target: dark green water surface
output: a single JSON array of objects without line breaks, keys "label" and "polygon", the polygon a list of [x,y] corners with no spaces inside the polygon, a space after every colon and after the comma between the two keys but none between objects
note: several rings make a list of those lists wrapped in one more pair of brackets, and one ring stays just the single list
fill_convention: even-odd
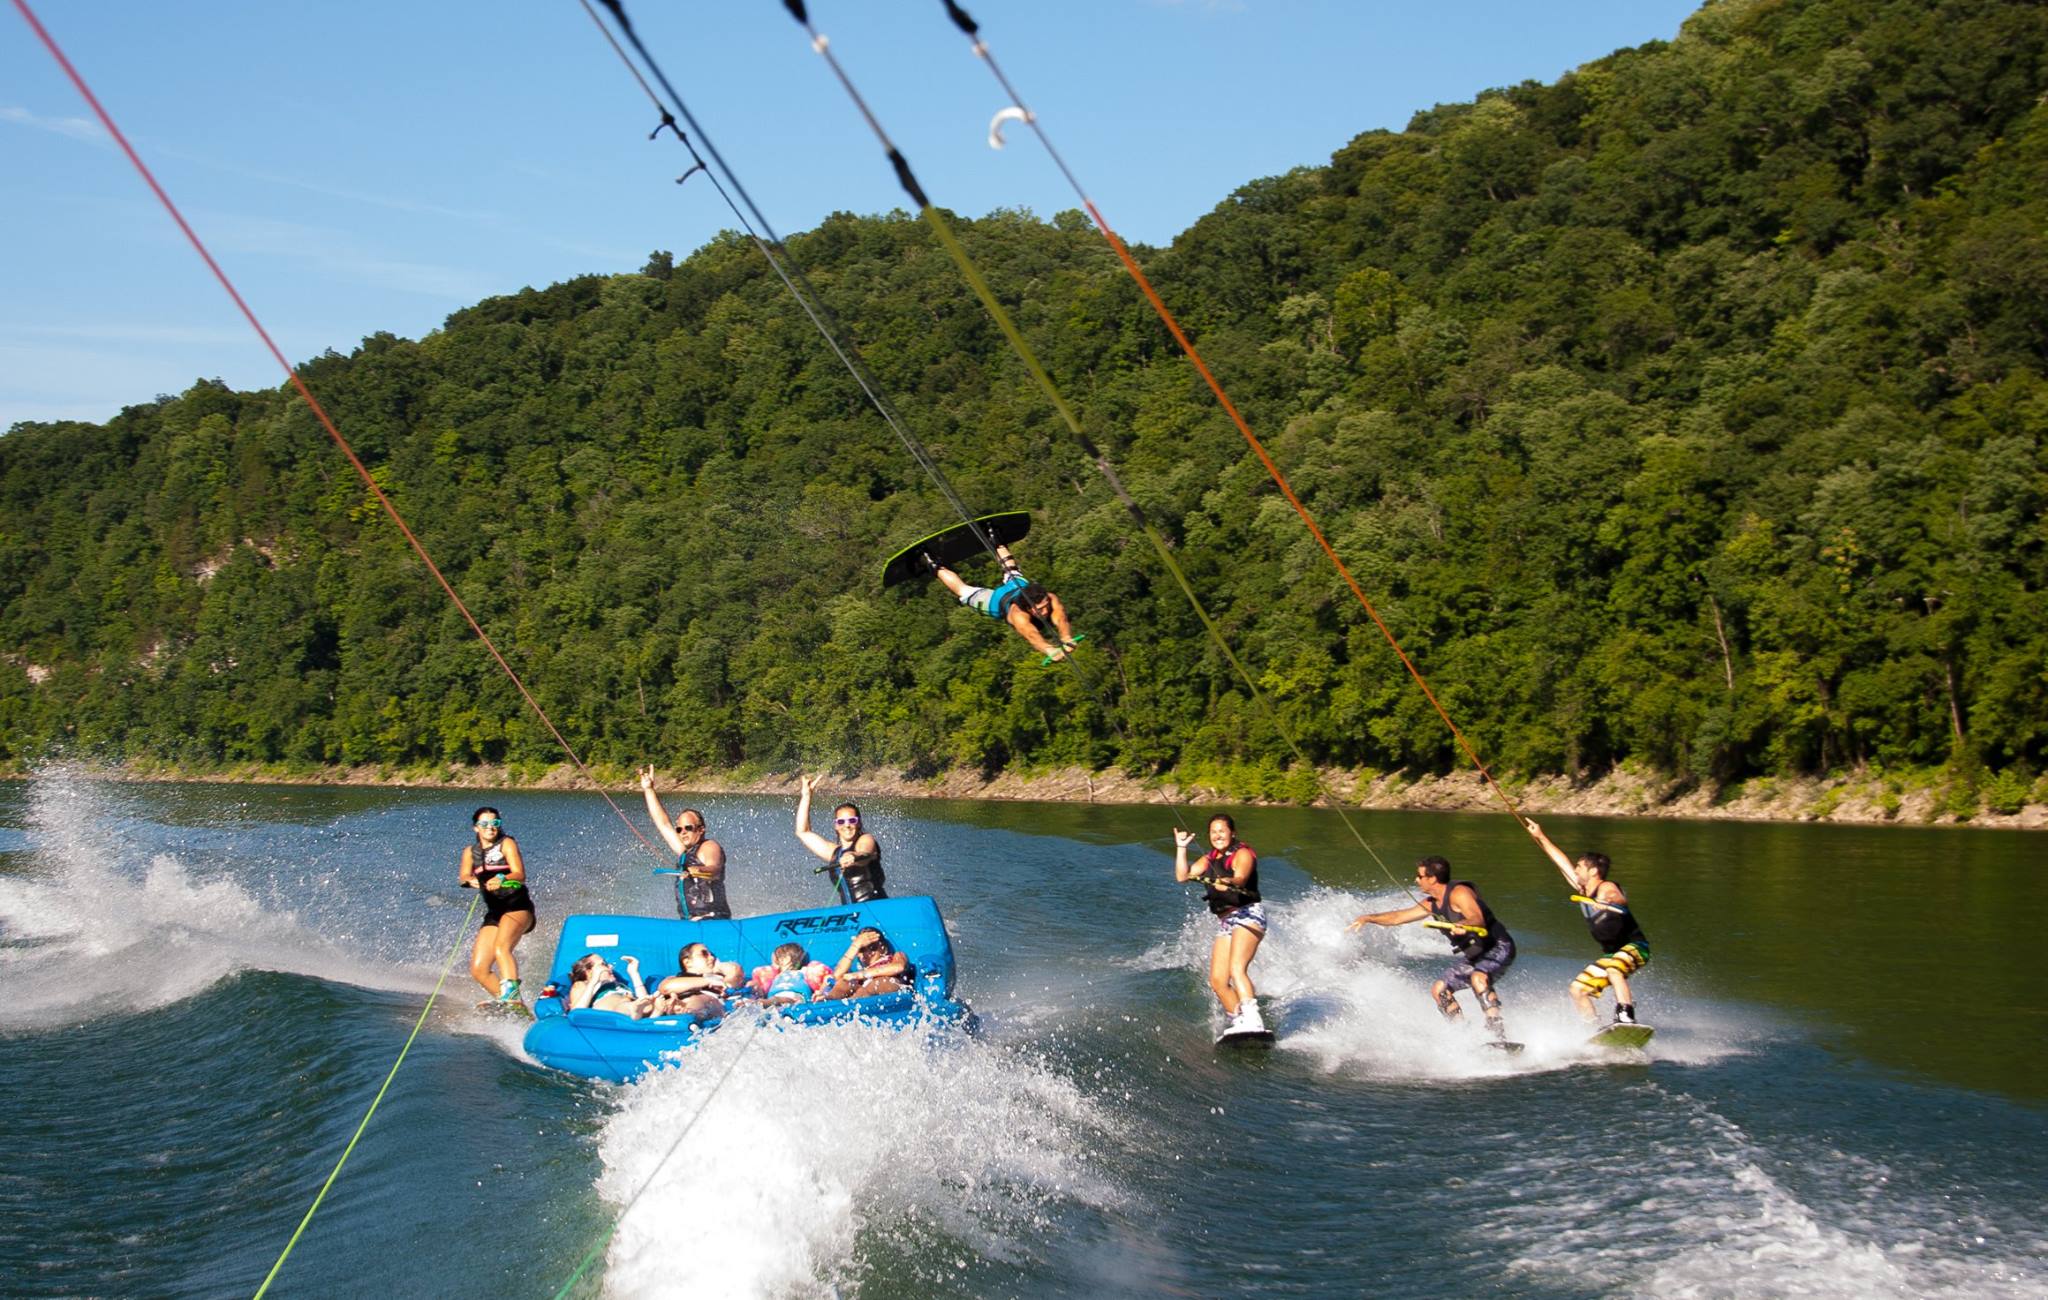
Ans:
[{"label": "dark green water surface", "polygon": [[[2048,1049],[2041,982],[2026,959],[2048,920],[2041,838],[1988,831],[1544,819],[1563,847],[1608,852],[1654,944],[1637,1000],[1660,1034],[1642,1058],[1591,1054],[1563,990],[1594,950],[1562,881],[1504,815],[1353,814],[1395,879],[1422,853],[1442,853],[1480,886],[1522,946],[1502,989],[1521,1056],[1506,1058],[1438,1019],[1425,990],[1450,954],[1420,927],[1351,935],[1345,921],[1403,898],[1332,813],[1238,809],[1243,836],[1260,850],[1272,932],[1253,967],[1280,1039],[1272,1052],[1218,1054],[1204,968],[1213,926],[1171,875],[1170,817],[1161,808],[880,801],[865,808],[898,893],[931,892],[945,911],[981,1038],[940,1044],[863,1025],[752,1034],[735,1021],[680,1066],[623,1089],[562,1077],[524,1059],[516,1027],[474,1016],[461,962],[355,1154],[282,1271],[275,1295],[549,1296],[612,1226],[580,1294],[926,1296],[1612,1295],[2037,1296],[2048,1292]],[[0,789],[0,1083],[14,1103],[0,1134],[0,1295],[250,1295],[291,1235],[404,1042],[449,950],[472,933],[453,867],[476,795],[442,792],[104,785],[61,771]],[[590,795],[510,793],[493,798],[526,852],[542,923],[520,954],[538,975],[566,911],[672,912],[667,883],[602,801]],[[826,902],[779,799],[700,799],[730,856],[732,901],[743,914]]]}]

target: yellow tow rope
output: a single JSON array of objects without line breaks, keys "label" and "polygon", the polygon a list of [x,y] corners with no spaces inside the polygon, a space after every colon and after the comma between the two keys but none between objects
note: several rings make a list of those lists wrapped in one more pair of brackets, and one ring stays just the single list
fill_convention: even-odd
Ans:
[{"label": "yellow tow rope", "polygon": [[460,951],[469,921],[482,900],[480,894],[472,902],[460,928],[465,932],[458,937],[429,997],[398,1056],[336,1164],[276,1261],[254,1295],[255,1300],[261,1300],[275,1279],[366,1129],[435,1002]]}]

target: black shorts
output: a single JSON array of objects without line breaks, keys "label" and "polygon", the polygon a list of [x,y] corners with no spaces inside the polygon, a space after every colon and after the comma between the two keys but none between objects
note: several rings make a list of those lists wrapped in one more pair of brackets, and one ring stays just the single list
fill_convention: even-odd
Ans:
[{"label": "black shorts", "polygon": [[1455,991],[1471,988],[1471,976],[1476,973],[1483,974],[1493,981],[1497,981],[1512,963],[1516,955],[1513,940],[1504,938],[1493,943],[1473,957],[1463,956],[1442,974],[1442,981],[1448,990]]},{"label": "black shorts", "polygon": [[535,908],[526,890],[522,889],[513,898],[502,899],[489,893],[485,896],[485,915],[480,928],[488,928],[499,924],[505,916],[520,913],[535,914]]}]

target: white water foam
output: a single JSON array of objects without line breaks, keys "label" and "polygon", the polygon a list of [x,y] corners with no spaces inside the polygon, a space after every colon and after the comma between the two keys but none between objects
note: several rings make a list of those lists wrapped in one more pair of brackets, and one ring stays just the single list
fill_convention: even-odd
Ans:
[{"label": "white water foam", "polygon": [[[814,1295],[857,1284],[870,1248],[918,1271],[923,1289],[958,1288],[964,1271],[983,1262],[1022,1263],[1062,1237],[1057,1222],[1068,1208],[1115,1206],[1120,1192],[1098,1166],[1097,1152],[1116,1143],[1117,1124],[1066,1080],[1013,1054],[972,1042],[927,1045],[923,1034],[848,1023],[755,1031],[735,1025],[713,1036],[678,1067],[657,1072],[622,1090],[598,1145],[605,1168],[597,1190],[617,1208],[653,1179],[622,1219],[606,1260],[606,1292],[630,1297]],[[705,1112],[672,1157],[662,1158],[700,1105]],[[734,1073],[706,1104],[706,1096],[730,1063]]]},{"label": "white water foam", "polygon": [[192,996],[243,969],[289,972],[362,987],[411,992],[431,988],[434,971],[380,961],[344,949],[290,912],[271,911],[242,883],[219,876],[203,878],[172,854],[154,851],[124,833],[120,792],[60,769],[38,775],[32,788],[27,842],[36,868],[29,874],[0,877],[0,979],[9,995],[0,1001],[0,1029],[46,1028],[160,1008]]},{"label": "white water foam", "polygon": [[[1799,1154],[1761,1149],[1739,1127],[1682,1092],[1666,1096],[1675,1124],[1616,1149],[1535,1161],[1518,1170],[1525,1192],[1501,1208],[1489,1240],[1511,1255],[1510,1271],[1635,1294],[1713,1300],[1761,1295],[1821,1297],[1843,1300],[1915,1300],[1919,1297],[2030,1298],[2048,1294],[2048,1235],[2023,1207],[2001,1207],[2026,1226],[2001,1230],[1969,1205],[1969,1196],[1900,1194],[1885,1166],[1824,1146]],[[1805,1200],[1770,1170],[1796,1167],[1818,1176]]]},{"label": "white water foam", "polygon": [[[1436,1009],[1428,988],[1453,958],[1441,934],[1418,925],[1347,930],[1360,913],[1399,909],[1409,900],[1394,896],[1373,897],[1319,886],[1292,900],[1265,902],[1271,928],[1250,969],[1281,1050],[1306,1054],[1326,1070],[1373,1078],[1431,1080],[1495,1077],[1614,1063],[1625,1058],[1588,1047],[1589,1028],[1574,1011],[1565,991],[1576,967],[1521,958],[1501,989],[1510,1036],[1525,1048],[1513,1055],[1487,1047],[1482,1022],[1469,993],[1460,996],[1465,1015],[1459,1023],[1446,1022]],[[1659,996],[1658,1022],[1661,1032],[1654,1048],[1659,1059],[1701,1063],[1747,1049],[1759,1033],[1705,1008]],[[1194,915],[1174,935],[1127,963],[1135,969],[1188,969],[1205,982],[1215,927],[1207,913]]]}]

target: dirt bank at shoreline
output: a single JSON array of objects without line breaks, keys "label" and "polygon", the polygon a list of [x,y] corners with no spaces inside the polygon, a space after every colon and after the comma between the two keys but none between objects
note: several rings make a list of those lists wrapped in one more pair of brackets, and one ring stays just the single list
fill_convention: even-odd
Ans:
[{"label": "dirt bank at shoreline", "polygon": [[[1757,780],[1724,789],[1682,785],[1668,778],[1618,771],[1581,783],[1557,776],[1505,782],[1510,797],[1526,813],[1760,821],[1788,821],[2048,829],[2048,804],[2031,803],[2011,815],[1981,810],[1962,820],[1947,805],[1944,786],[1870,776]],[[1151,783],[1124,774],[1067,769],[986,778],[976,771],[956,771],[921,780],[882,770],[832,777],[829,797],[941,798],[1139,804],[1175,800],[1189,806],[1284,803],[1229,794],[1199,784]],[[502,766],[419,768],[338,767],[290,772],[257,764],[210,771],[179,770],[155,763],[76,769],[115,780],[491,789],[575,789],[584,780],[568,765],[515,772]],[[1324,786],[1349,807],[1472,812],[1499,811],[1502,803],[1477,774],[1467,771],[1410,780],[1399,775],[1324,771]],[[796,783],[791,773],[725,779],[708,773],[661,774],[661,792],[795,795]],[[633,774],[600,768],[597,775],[614,794],[637,794]]]}]

